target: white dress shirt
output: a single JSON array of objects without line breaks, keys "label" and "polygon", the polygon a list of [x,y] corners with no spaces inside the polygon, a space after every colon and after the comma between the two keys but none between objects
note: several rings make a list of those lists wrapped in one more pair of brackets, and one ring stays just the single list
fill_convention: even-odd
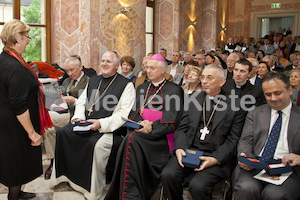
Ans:
[{"label": "white dress shirt", "polygon": [[[274,159],[282,159],[285,155],[289,154],[288,141],[288,137],[287,139],[288,133],[288,128],[290,116],[292,105],[291,101],[290,103],[287,107],[282,110],[282,125],[280,134],[277,145],[274,155]],[[269,131],[268,135],[270,135],[271,130],[277,119],[279,115],[277,111],[278,110],[271,109],[271,117]],[[264,146],[259,156],[261,156],[265,146]],[[266,142],[265,145],[267,142],[266,140]]]}]

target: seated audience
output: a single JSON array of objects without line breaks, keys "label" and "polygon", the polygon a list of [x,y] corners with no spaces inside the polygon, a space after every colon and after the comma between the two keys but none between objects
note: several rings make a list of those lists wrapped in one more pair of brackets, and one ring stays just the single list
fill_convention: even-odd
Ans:
[{"label": "seated audience", "polygon": [[206,57],[206,63],[207,65],[212,64],[214,64],[215,60],[215,57],[210,54],[207,54]]},{"label": "seated audience", "polygon": [[234,40],[235,47],[234,51],[239,51],[237,52],[241,51],[241,46],[239,42],[239,37],[235,36],[233,42]]},{"label": "seated audience", "polygon": [[188,83],[186,85],[182,86],[183,89],[185,94],[191,94],[195,92],[200,92],[202,91],[201,82],[200,78],[203,70],[203,68],[200,68],[196,66],[193,66],[190,70],[188,76]]},{"label": "seated audience", "polygon": [[173,53],[172,58],[172,64],[167,66],[166,71],[166,73],[168,73],[172,75],[173,77],[174,80],[176,78],[174,77],[181,75],[183,73],[184,69],[184,67],[178,64],[179,59],[181,56],[181,54],[177,51]]},{"label": "seated audience", "polygon": [[267,63],[269,68],[270,68],[270,71],[274,71],[283,72],[283,68],[277,65],[276,61],[276,57],[272,55],[266,55],[262,60],[266,62]]},{"label": "seated audience", "polygon": [[133,69],[135,66],[135,61],[133,57],[129,56],[124,56],[126,57],[122,57],[120,61],[121,65],[121,69],[122,69],[121,75],[122,75],[126,78],[130,80],[133,84],[135,84],[136,78],[136,77],[133,73]]},{"label": "seated audience", "polygon": [[206,56],[203,54],[198,53],[195,58],[194,61],[198,62],[198,66],[201,68],[205,68],[204,67],[206,64]]},{"label": "seated audience", "polygon": [[[89,77],[83,73],[81,63],[79,59],[73,55],[67,59],[64,64],[65,71],[69,77],[63,81],[62,86],[64,87],[64,91],[62,94],[62,100],[57,100],[56,104],[52,104],[49,113],[53,126],[53,128],[49,129],[45,132],[43,136],[45,149],[47,156],[47,158],[52,160],[48,168],[45,172],[44,177],[46,179],[50,179],[52,172],[53,162],[55,151],[56,136],[56,132],[58,129],[63,127],[69,123],[71,118],[73,117],[76,103],[81,91],[85,88],[89,80]],[[58,109],[68,109],[67,113],[60,113]]]},{"label": "seated audience", "polygon": [[91,77],[87,86],[77,101],[74,115],[71,122],[80,122],[82,119],[93,124],[88,132],[81,132],[77,133],[73,131],[73,125],[71,123],[57,131],[57,136],[55,154],[55,164],[51,178],[52,182],[55,184],[62,182],[68,182],[73,189],[84,194],[85,198],[90,199],[99,199],[106,185],[107,167],[110,160],[115,160],[115,153],[118,148],[115,144],[115,141],[121,138],[119,129],[123,126],[124,122],[123,117],[127,118],[135,100],[135,91],[132,82],[117,73],[119,65],[119,59],[117,54],[111,51],[107,51],[103,54],[100,66],[102,75]]},{"label": "seated audience", "polygon": [[296,39],[294,43],[291,48],[291,52],[290,50],[291,53],[296,52],[300,52],[300,36],[296,36]]},{"label": "seated audience", "polygon": [[[123,141],[119,149],[115,171],[110,187],[105,199],[107,200],[128,199],[149,199],[155,191],[160,182],[160,176],[163,166],[169,161],[169,150],[172,151],[174,138],[169,134],[174,134],[175,130],[179,124],[183,106],[183,91],[179,86],[166,80],[164,75],[167,64],[161,55],[155,54],[147,63],[148,67],[147,72],[150,82],[144,83],[137,88],[137,94],[136,98],[137,106],[131,112],[129,118],[138,122],[144,127],[137,130],[129,129],[129,132]],[[177,96],[178,100],[167,101],[168,96]],[[168,146],[168,141],[172,142]],[[178,109],[175,108],[179,105]]]},{"label": "seated audience", "polygon": [[184,70],[184,72],[179,76],[175,77],[174,82],[175,83],[179,85],[179,86],[183,86],[187,84],[188,84],[188,77],[190,70],[193,66],[198,66],[198,63],[192,60],[191,60],[185,65]]},{"label": "seated audience", "polygon": [[[135,86],[135,90],[139,85],[143,84],[143,83],[148,81],[147,72],[148,67],[147,64],[148,60],[149,62],[149,57],[145,57],[143,60],[143,68],[144,72],[141,76],[136,79]],[[167,81],[173,82],[173,76],[168,73],[163,74],[165,75],[166,80],[169,80]]]},{"label": "seated audience", "polygon": [[234,39],[230,38],[227,40],[229,41],[228,44],[225,45],[225,50],[229,51],[229,53],[232,53],[236,46],[233,42],[233,40]]},{"label": "seated audience", "polygon": [[268,36],[265,36],[264,39],[264,45],[259,48],[261,49],[258,49],[263,51],[265,55],[270,55],[274,53],[275,51],[274,47],[270,42],[270,40]]},{"label": "seated audience", "polygon": [[225,74],[226,80],[232,79],[233,77],[233,72],[235,64],[240,58],[239,57],[236,53],[231,53],[227,58],[226,65],[227,63],[227,69],[225,70]]},{"label": "seated audience", "polygon": [[261,88],[261,80],[258,76],[257,72],[259,64],[259,63],[256,58],[249,58],[246,60],[250,61],[253,67],[249,74],[248,78],[251,84],[256,86],[260,88]]},{"label": "seated audience", "polygon": [[257,60],[259,61],[263,59],[265,55],[263,51],[262,50],[258,50],[260,51],[257,51]]},{"label": "seated audience", "polygon": [[290,58],[291,64],[287,66],[284,70],[285,73],[290,71],[291,70],[298,67],[298,64],[300,65],[300,62],[299,64],[298,62],[297,55],[300,54],[299,52],[295,52],[291,54],[290,53]]},{"label": "seated audience", "polygon": [[[247,60],[243,59],[242,60],[238,60],[235,64],[233,75],[234,78],[230,80],[227,80],[225,84],[223,85],[222,90],[228,96],[233,93],[237,95],[241,98],[245,96],[245,100],[248,101],[255,101],[252,103],[250,103],[245,106],[250,107],[254,105],[257,106],[263,104],[263,94],[262,89],[253,85],[248,81],[248,77],[253,67],[251,62]],[[251,96],[252,99],[249,100],[249,97],[246,98],[246,95]]]},{"label": "seated audience", "polygon": [[299,122],[300,118],[300,108],[292,104],[290,100],[290,96],[292,92],[288,77],[281,73],[275,72],[271,72],[264,77],[262,84],[263,91],[267,100],[267,104],[257,107],[247,115],[241,138],[238,144],[238,155],[250,157],[259,159],[260,161],[271,162],[271,160],[282,160],[285,164],[289,162],[293,165],[293,172],[282,185],[277,185],[261,181],[252,177],[262,170],[251,167],[243,163],[239,162],[240,169],[234,189],[235,193],[234,199],[240,200],[241,199],[249,200],[258,199],[270,199],[274,200],[289,199],[300,199],[300,193],[299,187],[300,183],[299,171],[298,160],[300,153],[299,145],[300,141],[299,132],[300,126]]},{"label": "seated audience", "polygon": [[248,36],[246,39],[245,37],[244,43],[241,50],[243,52],[247,51],[252,52],[255,50],[253,46],[250,41],[250,39]]},{"label": "seated audience", "polygon": [[290,50],[286,47],[286,42],[285,41],[281,41],[279,45],[279,47],[282,51],[283,53],[283,57],[287,59],[288,58],[290,54]]},{"label": "seated audience", "polygon": [[[161,176],[161,180],[164,187],[164,192],[170,200],[175,200],[182,199],[183,188],[182,184],[185,178],[190,175],[194,176],[189,183],[189,191],[193,199],[212,199],[211,195],[212,187],[217,183],[230,177],[235,163],[236,146],[241,133],[246,112],[241,109],[233,109],[231,106],[234,104],[239,108],[239,100],[226,97],[221,100],[220,93],[222,96],[221,89],[222,85],[226,82],[224,71],[222,67],[212,64],[205,67],[201,76],[201,82],[204,92],[199,92],[195,98],[196,102],[190,102],[182,115],[179,126],[175,133],[174,148],[174,154],[164,168]],[[205,153],[199,158],[201,161],[200,167],[196,169],[185,167],[181,159],[186,156],[185,149],[191,149],[203,151]],[[218,109],[224,105],[228,106],[227,109]]]},{"label": "seated audience", "polygon": [[168,65],[172,64],[172,61],[167,59],[166,60],[167,54],[167,50],[164,48],[160,48],[159,54],[163,56],[166,61]]},{"label": "seated audience", "polygon": [[141,71],[140,69],[139,73],[138,71],[137,78],[142,76],[143,75],[147,74],[146,73],[146,71],[147,63],[150,57],[149,56],[145,56],[142,61]]},{"label": "seated audience", "polygon": [[184,57],[184,65],[186,65],[190,60],[194,60],[192,58],[192,54],[188,52],[185,52]]},{"label": "seated audience", "polygon": [[256,60],[256,54],[253,52],[249,52],[248,57],[249,58],[255,58]]},{"label": "seated audience", "polygon": [[279,47],[277,50],[276,48],[276,54],[278,57],[278,63],[285,69],[290,63],[285,57],[284,59],[284,55],[283,52]]},{"label": "seated audience", "polygon": [[300,69],[296,68],[297,69],[292,69],[290,72],[290,83],[292,87],[293,91],[292,93],[291,100],[293,104],[297,105],[299,104],[300,106],[300,99],[298,100],[300,88]]},{"label": "seated audience", "polygon": [[270,72],[270,69],[267,63],[263,61],[259,61],[259,65],[257,70],[258,76],[260,79],[263,79],[266,74]]}]

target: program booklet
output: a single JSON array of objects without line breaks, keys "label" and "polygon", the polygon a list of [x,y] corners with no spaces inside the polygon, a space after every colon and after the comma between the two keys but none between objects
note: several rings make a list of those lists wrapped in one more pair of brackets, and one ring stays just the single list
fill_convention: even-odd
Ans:
[{"label": "program booklet", "polygon": [[284,173],[280,175],[270,175],[264,170],[262,170],[262,171],[258,173],[258,174],[254,176],[254,178],[260,180],[276,185],[282,185],[287,178],[292,174],[292,172]]}]

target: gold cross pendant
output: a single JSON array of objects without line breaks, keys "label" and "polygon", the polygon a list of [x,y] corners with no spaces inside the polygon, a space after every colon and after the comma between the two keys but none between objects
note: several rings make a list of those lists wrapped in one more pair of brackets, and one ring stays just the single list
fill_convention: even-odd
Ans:
[{"label": "gold cross pendant", "polygon": [[90,116],[90,115],[93,111],[92,106],[89,110],[88,116]]}]

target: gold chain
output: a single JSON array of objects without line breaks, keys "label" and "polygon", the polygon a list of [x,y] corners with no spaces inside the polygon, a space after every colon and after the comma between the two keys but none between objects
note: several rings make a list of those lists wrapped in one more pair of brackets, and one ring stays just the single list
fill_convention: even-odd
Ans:
[{"label": "gold chain", "polygon": [[206,100],[204,101],[203,106],[203,113],[204,127],[208,127],[208,126],[210,123],[215,111],[216,111],[216,109],[220,101],[220,97],[217,103],[214,108],[213,112],[211,114],[207,124],[206,125],[205,112],[206,107],[205,106]]},{"label": "gold chain", "polygon": [[166,79],[164,82],[159,88],[156,92],[150,99],[151,100],[147,100],[149,101],[145,104],[147,98],[151,83],[149,85],[147,89],[147,90],[144,101],[143,100],[143,104],[140,109],[140,115],[144,114],[143,113],[144,108],[148,105],[157,94],[165,84],[166,83]]},{"label": "gold chain", "polygon": [[92,109],[95,104],[103,97],[110,86],[116,78],[117,76],[117,74],[116,74],[113,79],[109,84],[107,87],[97,99],[96,101],[96,98],[100,89],[100,87],[102,84],[102,79],[100,82],[98,86],[96,95],[94,96],[94,100],[92,105],[91,106],[89,110],[89,112],[88,116],[90,116],[90,115],[93,111],[93,109]]}]

